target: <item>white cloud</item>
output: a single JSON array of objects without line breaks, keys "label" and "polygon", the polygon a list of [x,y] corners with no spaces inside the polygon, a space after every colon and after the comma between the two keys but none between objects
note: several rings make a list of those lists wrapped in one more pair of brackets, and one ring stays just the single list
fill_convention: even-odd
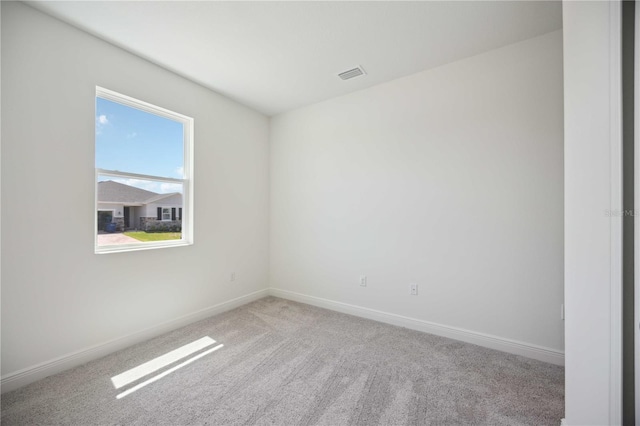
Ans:
[{"label": "white cloud", "polygon": [[162,194],[178,192],[182,193],[182,184],[159,182],[129,178],[115,178],[115,177],[110,180],[130,186],[160,194]]},{"label": "white cloud", "polygon": [[137,136],[137,132],[134,132],[130,133],[126,135],[127,139],[132,139],[136,137]]},{"label": "white cloud", "polygon": [[161,183],[160,186],[160,193],[167,193],[178,192],[182,193],[182,186],[181,184],[171,183]]},{"label": "white cloud", "polygon": [[182,178],[184,175],[184,167],[180,166],[178,167],[176,167],[175,172],[178,177]]},{"label": "white cloud", "polygon": [[102,134],[102,131],[103,127],[110,123],[106,115],[103,114],[96,117],[96,134],[98,135]]}]

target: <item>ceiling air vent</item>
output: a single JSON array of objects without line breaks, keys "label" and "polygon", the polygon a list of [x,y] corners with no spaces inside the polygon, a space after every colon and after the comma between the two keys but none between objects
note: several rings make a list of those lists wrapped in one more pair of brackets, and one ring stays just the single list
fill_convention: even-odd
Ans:
[{"label": "ceiling air vent", "polygon": [[352,69],[339,73],[338,75],[342,80],[346,80],[360,76],[366,74],[364,70],[361,66],[359,66]]}]

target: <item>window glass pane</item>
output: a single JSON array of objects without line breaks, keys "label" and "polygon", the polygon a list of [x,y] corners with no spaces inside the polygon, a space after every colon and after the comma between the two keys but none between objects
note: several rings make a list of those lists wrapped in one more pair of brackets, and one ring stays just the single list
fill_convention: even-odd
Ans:
[{"label": "window glass pane", "polygon": [[[95,121],[96,210],[96,253],[105,253],[181,245],[193,244],[193,226],[189,221],[193,198],[191,182],[193,171],[187,168],[185,175],[185,164],[190,164],[191,152],[193,144],[193,118],[96,86]],[[178,240],[175,245],[169,240]]]},{"label": "window glass pane", "polygon": [[172,240],[180,240],[182,236],[182,219],[178,213],[183,207],[183,183],[170,183],[152,180],[126,178],[99,174],[97,188],[97,236],[98,246],[107,246],[145,242]]},{"label": "window glass pane", "polygon": [[96,96],[96,168],[163,177],[183,179],[184,153],[184,136],[182,123],[102,98]]}]

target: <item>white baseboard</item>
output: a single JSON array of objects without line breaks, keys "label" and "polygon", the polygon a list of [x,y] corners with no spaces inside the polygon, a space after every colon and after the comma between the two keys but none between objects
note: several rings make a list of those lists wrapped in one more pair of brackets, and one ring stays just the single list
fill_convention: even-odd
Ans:
[{"label": "white baseboard", "polygon": [[269,295],[295,301],[344,313],[428,333],[462,341],[497,350],[522,356],[558,365],[564,365],[564,352],[536,345],[491,335],[417,319],[326,299],[274,288],[269,288]]},{"label": "white baseboard", "polygon": [[564,352],[531,344],[435,323],[312,296],[274,288],[270,288],[257,291],[195,312],[131,334],[64,355],[60,357],[5,375],[0,380],[1,393],[7,392],[52,375],[107,355],[114,352],[192,323],[235,308],[270,295],[394,325],[458,340],[559,365],[564,365]]},{"label": "white baseboard", "polygon": [[107,355],[135,344],[209,317],[232,309],[267,296],[269,289],[264,289],[224,302],[220,303],[140,331],[74,352],[62,356],[3,376],[0,380],[1,393],[7,392],[52,375]]}]

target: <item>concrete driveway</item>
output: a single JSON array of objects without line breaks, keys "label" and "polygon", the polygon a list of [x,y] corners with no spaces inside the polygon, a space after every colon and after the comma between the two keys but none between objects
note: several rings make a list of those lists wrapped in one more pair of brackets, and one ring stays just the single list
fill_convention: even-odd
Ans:
[{"label": "concrete driveway", "polygon": [[125,235],[122,233],[107,233],[105,234],[98,234],[97,241],[99,246],[107,245],[111,245],[133,243],[140,243],[140,241]]}]

